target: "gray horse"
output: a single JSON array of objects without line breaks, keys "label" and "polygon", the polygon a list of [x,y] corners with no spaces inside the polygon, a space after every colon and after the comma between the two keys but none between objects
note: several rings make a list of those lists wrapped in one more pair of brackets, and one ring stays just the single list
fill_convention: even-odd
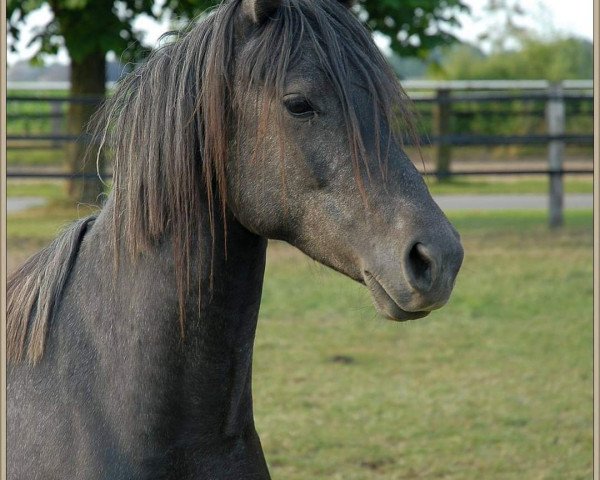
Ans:
[{"label": "gray horse", "polygon": [[99,215],[78,221],[46,248],[31,258],[8,280],[8,472],[11,479],[261,479],[270,478],[253,420],[251,389],[252,351],[261,295],[267,239],[285,240],[320,262],[367,286],[379,313],[396,321],[420,318],[447,302],[464,255],[458,235],[429,195],[424,182],[400,146],[410,129],[408,100],[367,31],[340,0],[229,0],[157,52],[122,82],[103,110],[95,138],[114,157],[114,187]]}]

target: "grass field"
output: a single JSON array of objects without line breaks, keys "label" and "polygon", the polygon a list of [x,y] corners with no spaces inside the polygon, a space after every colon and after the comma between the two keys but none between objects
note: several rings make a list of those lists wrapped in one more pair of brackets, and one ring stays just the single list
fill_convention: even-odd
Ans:
[{"label": "grass field", "polygon": [[[434,179],[428,179],[427,184],[432,194],[456,195],[465,194],[487,195],[488,194],[547,194],[549,190],[549,182],[547,178],[496,178],[492,179],[484,177],[474,178],[459,177],[457,178],[440,182]],[[593,177],[588,178],[582,177],[565,177],[564,182],[564,189],[565,193],[593,193]]]},{"label": "grass field", "polygon": [[59,171],[64,169],[64,160],[65,154],[63,149],[59,148],[26,148],[16,149],[7,150],[7,167],[18,169],[25,167],[54,167],[52,170]]},{"label": "grass field", "polygon": [[[255,420],[274,479],[280,479],[546,479],[562,480],[591,479],[592,471],[592,214],[585,212],[566,212],[566,227],[557,233],[546,230],[546,212],[454,213],[450,217],[462,235],[466,256],[452,299],[445,308],[415,322],[393,323],[377,317],[365,288],[316,264],[285,244],[273,243],[270,247],[255,353],[254,372]],[[22,258],[49,240],[59,226],[78,215],[74,209],[56,205],[9,216],[8,247],[12,258]]]},{"label": "grass field", "polygon": [[477,479],[587,479],[591,477],[592,433],[592,239],[591,214],[568,215],[569,227],[559,234],[548,235],[543,214],[454,215],[454,221],[463,236],[467,256],[450,305],[424,320],[397,325],[376,317],[365,289],[321,268],[280,244],[270,250],[255,364],[256,418],[275,478],[398,479],[414,478]]}]

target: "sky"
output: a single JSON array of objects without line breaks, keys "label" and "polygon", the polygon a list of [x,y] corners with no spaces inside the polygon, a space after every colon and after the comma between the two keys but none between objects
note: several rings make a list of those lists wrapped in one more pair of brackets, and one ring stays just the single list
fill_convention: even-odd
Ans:
[{"label": "sky", "polygon": [[[518,3],[527,14],[519,22],[524,26],[543,34],[561,33],[574,34],[592,40],[593,36],[593,0],[517,0],[512,0],[511,4]],[[491,26],[490,18],[485,15],[484,7],[488,0],[467,0],[466,2],[471,8],[471,15],[462,17],[462,27],[458,35],[463,39],[475,41],[478,34]]]},{"label": "sky", "polygon": [[[541,34],[550,35],[554,33],[573,34],[592,40],[593,36],[593,0],[509,0],[513,2],[518,2],[526,13],[520,20],[520,24]],[[488,0],[464,0],[471,9],[471,15],[461,15],[462,28],[456,30],[455,34],[462,40],[477,43],[478,35],[492,28],[495,20],[485,13],[483,8]],[[19,50],[17,54],[9,52],[7,60],[10,65],[21,59],[28,59],[36,49],[26,46],[33,34],[34,29],[47,23],[52,16],[48,6],[29,16],[27,23],[27,28],[19,44]],[[152,46],[162,33],[166,32],[169,28],[166,20],[160,24],[148,17],[138,19],[135,28],[145,32],[145,43]],[[58,61],[64,63],[68,62],[68,55],[63,51],[58,54]],[[384,48],[386,43],[385,39],[378,39],[378,44]]]}]

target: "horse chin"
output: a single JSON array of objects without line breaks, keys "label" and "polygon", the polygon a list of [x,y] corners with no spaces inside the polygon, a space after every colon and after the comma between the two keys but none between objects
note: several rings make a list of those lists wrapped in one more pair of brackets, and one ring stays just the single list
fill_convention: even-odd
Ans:
[{"label": "horse chin", "polygon": [[408,311],[403,309],[388,293],[375,277],[370,272],[364,271],[364,281],[370,292],[373,300],[374,305],[379,314],[388,319],[401,322],[402,321],[415,320],[427,316],[431,311]]}]

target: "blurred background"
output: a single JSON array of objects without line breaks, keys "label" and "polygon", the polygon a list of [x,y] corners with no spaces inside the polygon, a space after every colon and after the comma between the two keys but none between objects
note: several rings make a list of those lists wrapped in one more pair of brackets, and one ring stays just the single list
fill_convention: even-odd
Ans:
[{"label": "blurred background", "polygon": [[[589,0],[434,0],[422,1],[358,1],[354,13],[370,28],[418,112],[421,148],[407,148],[435,198],[462,235],[467,256],[449,305],[420,321],[394,325],[377,317],[364,288],[318,265],[283,243],[270,246],[255,357],[255,419],[274,478],[393,479],[397,478],[492,479],[589,479],[592,473],[592,342],[593,2]],[[161,43],[161,35],[199,18],[217,2],[196,0],[53,0],[9,1],[7,124],[8,192],[8,271],[12,271],[27,257],[48,243],[64,225],[97,209],[110,185],[111,166],[102,156],[86,155],[86,124],[117,81]]]}]

